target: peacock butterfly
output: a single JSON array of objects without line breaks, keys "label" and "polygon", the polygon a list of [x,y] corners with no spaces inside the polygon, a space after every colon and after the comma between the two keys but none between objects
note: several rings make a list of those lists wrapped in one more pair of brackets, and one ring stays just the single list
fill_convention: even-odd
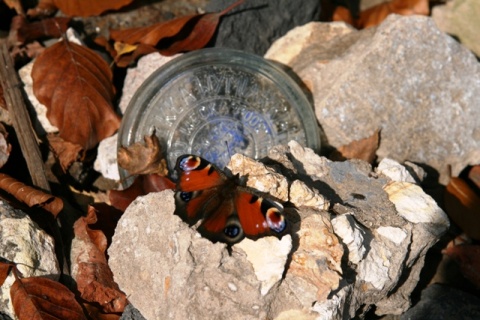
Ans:
[{"label": "peacock butterfly", "polygon": [[191,155],[182,155],[177,160],[175,168],[178,175],[175,197],[176,207],[175,213],[190,225],[194,225],[202,218],[200,225],[197,230],[205,237],[214,242],[220,241],[231,245],[240,241],[245,237],[253,239],[269,235],[282,236],[286,228],[286,220],[282,213],[283,208],[280,204],[261,196],[255,191],[241,185],[239,175],[228,175],[220,170],[213,164],[199,156]]}]

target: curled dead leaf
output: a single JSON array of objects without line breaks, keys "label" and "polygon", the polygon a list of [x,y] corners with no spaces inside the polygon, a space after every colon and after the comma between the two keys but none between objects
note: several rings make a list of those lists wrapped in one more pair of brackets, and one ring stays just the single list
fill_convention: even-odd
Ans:
[{"label": "curled dead leaf", "polygon": [[50,149],[58,160],[63,172],[67,172],[68,168],[72,165],[72,163],[83,158],[84,154],[82,147],[80,145],[65,141],[57,135],[48,135],[47,137]]},{"label": "curled dead leaf", "polygon": [[447,214],[452,220],[456,224],[469,236],[474,239],[480,240],[480,198],[462,178],[452,178],[451,179],[445,190],[444,198],[445,204],[445,210]]},{"label": "curled dead leaf", "polygon": [[46,49],[36,60],[32,69],[33,91],[38,100],[47,107],[47,116],[50,122],[59,129],[59,136],[66,141],[79,145],[86,150],[92,149],[102,140],[112,135],[119,127],[120,119],[113,109],[112,103],[115,91],[112,82],[113,75],[108,65],[98,54],[86,47],[63,40]]},{"label": "curled dead leaf", "polygon": [[0,261],[0,287],[1,287],[10,273],[15,264],[11,262]]},{"label": "curled dead leaf", "polygon": [[8,138],[8,133],[4,126],[0,122],[0,168],[3,167],[8,160],[9,156],[11,152],[11,145],[12,144],[8,143],[7,136]]},{"label": "curled dead leaf", "polygon": [[79,16],[86,17],[99,15],[107,11],[117,10],[133,2],[133,0],[40,0],[36,8],[28,11],[28,15],[37,15],[45,11],[49,12],[55,9],[58,9],[68,16]]},{"label": "curled dead leaf", "polygon": [[144,144],[140,142],[134,143],[133,145],[126,147],[121,147],[117,156],[119,166],[128,171],[129,175],[146,174],[150,174],[154,173],[165,176],[168,174],[168,167],[166,161],[163,156],[159,141],[154,132],[152,135],[144,137]]},{"label": "curled dead leaf", "polygon": [[16,277],[16,281],[13,284],[10,290],[10,295],[16,316],[20,319],[30,319],[34,320],[51,319],[61,319],[82,320],[86,318],[80,305],[75,299],[75,295],[65,286],[58,282],[47,278],[38,277],[22,278]]},{"label": "curled dead leaf", "polygon": [[141,27],[122,30],[110,30],[110,38],[115,42],[114,47],[122,50],[116,52],[115,61],[118,66],[124,67],[142,55],[153,52],[158,50],[163,55],[172,55],[182,52],[191,51],[205,47],[211,39],[216,30],[221,17],[239,5],[243,3],[243,0],[239,0],[221,12],[190,15],[145,27]]},{"label": "curled dead leaf", "polygon": [[72,243],[71,257],[72,265],[72,276],[75,280],[77,284],[77,288],[82,298],[88,302],[97,303],[102,307],[104,312],[123,312],[127,302],[126,296],[119,288],[113,279],[113,274],[109,267],[104,253],[105,251],[107,242],[104,234],[99,230],[92,230],[88,225],[97,222],[96,212],[94,208],[89,208],[87,216],[77,220],[74,225],[74,233],[75,237]]},{"label": "curled dead leaf", "polygon": [[[44,38],[59,38],[67,31],[71,18],[65,17],[53,17],[55,18],[43,19],[39,21],[31,22],[23,21],[25,22],[18,26],[17,35],[18,42],[23,43],[31,42],[31,41]],[[13,18],[16,19],[17,17]]]},{"label": "curled dead leaf", "polygon": [[381,3],[361,12],[358,19],[353,18],[348,10],[342,7],[337,7],[334,13],[333,18],[334,21],[343,21],[351,24],[355,27],[360,29],[375,26],[381,23],[388,15],[393,13],[403,15],[429,15],[429,0],[392,0],[392,1]]},{"label": "curled dead leaf", "polygon": [[342,161],[348,159],[360,159],[372,164],[376,157],[376,152],[378,149],[380,138],[380,131],[376,130],[371,136],[363,139],[353,141],[347,145],[342,146],[336,150],[330,155],[330,159],[336,161]]},{"label": "curled dead leaf", "polygon": [[459,245],[447,247],[442,253],[454,259],[458,264],[464,276],[469,280],[476,286],[480,289],[480,245],[464,244],[463,245]]},{"label": "curled dead leaf", "polygon": [[55,218],[59,213],[63,208],[63,201],[59,198],[55,197],[52,195],[36,189],[32,187],[28,186],[21,182],[5,174],[0,173],[0,189],[4,190],[11,194],[18,200],[24,203],[30,207],[37,206],[41,207],[52,214]]},{"label": "curled dead leaf", "polygon": [[175,183],[167,177],[156,174],[152,174],[148,175],[139,175],[134,181],[132,185],[128,188],[124,190],[109,190],[109,198],[112,206],[122,211],[125,211],[129,204],[139,196],[147,194],[151,192],[159,192],[163,190],[170,189],[175,189]]}]

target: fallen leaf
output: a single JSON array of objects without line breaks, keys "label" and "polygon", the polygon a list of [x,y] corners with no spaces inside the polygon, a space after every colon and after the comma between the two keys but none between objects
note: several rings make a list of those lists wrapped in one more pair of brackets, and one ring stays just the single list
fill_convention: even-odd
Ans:
[{"label": "fallen leaf", "polygon": [[403,15],[429,15],[429,0],[392,0],[392,1],[379,4],[361,12],[358,19],[354,19],[349,12],[345,8],[337,7],[334,14],[333,21],[344,21],[351,24],[355,27],[359,29],[375,26],[381,23],[388,15],[393,13]]},{"label": "fallen leaf", "polygon": [[126,296],[119,288],[113,279],[113,274],[109,267],[104,253],[105,251],[107,242],[104,234],[99,230],[92,230],[89,226],[97,221],[96,213],[94,208],[90,208],[86,216],[77,220],[74,225],[74,238],[72,242],[71,256],[72,266],[72,276],[76,282],[81,298],[88,302],[97,303],[101,306],[103,311],[107,313],[118,312],[123,312],[124,308],[127,303]]},{"label": "fallen leaf", "polygon": [[[30,23],[26,22],[20,25],[17,31],[17,38],[18,42],[22,43],[32,42],[30,41],[39,39],[48,38],[59,38],[67,31],[71,18],[65,17],[53,17],[55,18],[44,19],[34,22]],[[16,19],[18,16],[13,18]]]},{"label": "fallen leaf", "polygon": [[124,30],[110,30],[110,37],[115,43],[114,47],[122,49],[114,58],[118,66],[124,67],[141,55],[157,50],[163,55],[173,55],[180,52],[191,51],[205,47],[211,39],[217,28],[220,18],[237,6],[243,3],[243,0],[239,0],[221,12],[190,15],[144,27],[133,28]]},{"label": "fallen leaf", "polygon": [[86,309],[86,311],[90,319],[101,320],[116,320],[120,319],[121,315],[117,314],[109,313],[103,313],[100,308],[92,304],[83,303],[84,309]]},{"label": "fallen leaf", "polygon": [[31,17],[32,18],[42,18],[50,16],[54,14],[57,10],[57,8],[54,3],[54,0],[43,0],[39,1],[36,7],[27,10],[27,16]]},{"label": "fallen leaf", "polygon": [[107,63],[95,52],[83,46],[64,40],[53,45],[45,50],[36,60],[32,69],[33,91],[38,100],[47,107],[47,116],[50,122],[59,129],[59,136],[66,141],[79,145],[85,150],[93,149],[101,140],[112,135],[119,127],[120,119],[113,109],[112,103],[115,91],[112,82],[112,73]]},{"label": "fallen leaf", "polygon": [[17,15],[24,15],[24,12],[23,7],[20,0],[4,0],[4,2],[10,9],[14,9],[16,11]]},{"label": "fallen leaf", "polygon": [[122,211],[125,211],[129,204],[137,198],[138,196],[145,195],[151,192],[159,192],[163,190],[170,189],[175,189],[176,184],[167,177],[156,174],[152,174],[148,175],[141,175],[137,176],[132,185],[128,188],[124,190],[109,190],[109,198],[112,205],[116,208]]},{"label": "fallen leaf", "polygon": [[118,152],[117,159],[119,166],[126,170],[130,175],[145,174],[150,174],[154,173],[165,176],[168,174],[168,167],[166,161],[163,156],[159,141],[154,132],[153,135],[144,137],[144,143],[138,142],[126,147],[121,147]]},{"label": "fallen leaf", "polygon": [[0,107],[4,109],[4,110],[8,110],[6,104],[6,102],[4,96],[3,88],[0,84]]},{"label": "fallen leaf", "polygon": [[95,203],[90,206],[95,209],[96,213],[97,221],[89,224],[89,228],[93,230],[100,230],[104,235],[106,239],[107,243],[107,248],[110,246],[117,224],[121,217],[124,212],[112,206],[105,203]]},{"label": "fallen leaf", "polygon": [[480,189],[480,165],[476,165],[471,168],[468,174],[468,178],[476,185],[476,187]]},{"label": "fallen leaf", "polygon": [[65,286],[60,283],[47,278],[35,277],[25,278],[21,279],[17,277],[10,290],[11,299],[16,316],[20,319],[40,320],[47,319],[66,319],[73,320],[86,318],[80,305],[75,299],[75,295]]},{"label": "fallen leaf", "polygon": [[53,8],[57,8],[63,12],[66,16],[82,16],[80,17],[96,16],[108,11],[117,10],[133,2],[133,0],[40,0],[36,8],[31,11],[29,9],[28,14],[32,14],[35,12],[41,12],[47,10],[51,11]]},{"label": "fallen leaf", "polygon": [[37,206],[42,208],[51,213],[55,218],[59,213],[63,208],[63,201],[59,198],[55,197],[52,195],[36,189],[32,187],[28,186],[21,182],[3,173],[0,173],[0,189],[4,190],[11,194],[18,200],[24,203],[30,207]]},{"label": "fallen leaf", "polygon": [[473,245],[467,244],[465,245],[460,245],[448,247],[442,251],[442,253],[454,259],[459,265],[463,275],[469,280],[476,286],[480,289],[480,245]]},{"label": "fallen leaf", "polygon": [[48,135],[47,137],[50,149],[58,160],[63,172],[67,172],[68,168],[72,165],[72,163],[83,158],[84,154],[83,149],[80,145],[65,141],[57,135]]},{"label": "fallen leaf", "polygon": [[10,262],[0,261],[0,287],[1,287],[10,273],[10,272],[15,265],[14,263]]},{"label": "fallen leaf", "polygon": [[372,164],[376,157],[376,152],[378,148],[379,144],[380,136],[380,131],[376,130],[371,136],[363,139],[353,141],[347,145],[340,147],[336,150],[330,155],[330,159],[336,161],[342,161],[348,159],[360,159]]},{"label": "fallen leaf", "polygon": [[467,235],[476,240],[480,240],[480,198],[462,178],[452,178],[451,179],[445,190],[444,198],[445,210],[447,214],[455,224],[457,224]]},{"label": "fallen leaf", "polygon": [[12,144],[8,143],[7,137],[8,139],[8,133],[4,126],[0,122],[0,168],[3,167],[8,160],[9,156],[11,152],[11,145]]}]

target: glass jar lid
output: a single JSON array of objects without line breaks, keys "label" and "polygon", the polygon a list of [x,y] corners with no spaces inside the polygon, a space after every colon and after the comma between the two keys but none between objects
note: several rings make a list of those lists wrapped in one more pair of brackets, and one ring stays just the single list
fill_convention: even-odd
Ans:
[{"label": "glass jar lid", "polygon": [[[177,157],[183,154],[192,154],[199,155],[222,168],[226,165],[233,154],[238,153],[257,159],[264,157],[273,146],[294,140],[317,151],[320,147],[320,137],[315,115],[309,102],[300,88],[290,76],[277,65],[256,55],[236,50],[221,48],[208,48],[185,54],[168,62],[153,73],[138,89],[130,102],[123,118],[119,133],[119,146],[128,146],[136,142],[142,142],[145,135],[150,135],[155,132],[165,153],[170,171],[175,165]],[[121,169],[120,172],[122,179],[129,175]]]}]

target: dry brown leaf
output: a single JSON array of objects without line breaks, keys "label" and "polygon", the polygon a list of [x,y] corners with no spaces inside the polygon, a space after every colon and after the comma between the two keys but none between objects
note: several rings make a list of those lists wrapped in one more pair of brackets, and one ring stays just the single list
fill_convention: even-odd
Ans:
[{"label": "dry brown leaf", "polygon": [[109,198],[112,206],[122,211],[125,211],[129,204],[139,196],[147,194],[151,192],[157,192],[168,189],[175,189],[176,184],[167,177],[156,174],[151,174],[149,175],[141,175],[136,178],[133,183],[130,187],[124,190],[109,190]]},{"label": "dry brown leaf", "polygon": [[63,208],[63,201],[59,198],[58,198],[29,186],[5,174],[0,173],[0,189],[4,190],[11,194],[18,200],[24,203],[30,207],[37,206],[42,208],[51,213],[55,218]]},{"label": "dry brown leaf", "polygon": [[146,174],[150,174],[154,173],[165,176],[168,174],[168,167],[166,161],[163,156],[159,141],[154,132],[151,136],[145,136],[144,138],[145,144],[139,142],[127,147],[121,147],[117,156],[119,166],[128,171],[129,175]]},{"label": "dry brown leaf", "polygon": [[447,255],[455,260],[459,265],[462,272],[464,276],[472,282],[478,288],[480,288],[480,245],[473,245],[465,244],[463,245],[451,246],[442,251],[443,254]]},{"label": "dry brown leaf", "polygon": [[338,7],[335,11],[333,19],[335,21],[343,21],[351,24],[360,29],[375,26],[381,23],[388,15],[393,13],[403,15],[429,15],[429,0],[392,0],[392,1],[379,4],[361,12],[359,18],[356,20],[352,18],[350,13],[344,8]]},{"label": "dry brown leaf", "polygon": [[41,18],[50,16],[54,14],[57,10],[57,8],[54,3],[54,0],[43,0],[39,1],[36,7],[27,10],[27,16],[31,17],[32,18]]},{"label": "dry brown leaf", "polygon": [[90,208],[86,217],[82,217],[75,222],[74,229],[75,238],[72,245],[71,257],[72,263],[72,269],[77,271],[72,274],[77,284],[77,288],[81,296],[85,301],[99,304],[105,313],[119,312],[123,312],[127,302],[126,296],[119,288],[113,279],[113,274],[108,265],[104,252],[106,248],[106,239],[102,232],[98,230],[92,230],[88,225],[95,223],[97,220],[94,208]]},{"label": "dry brown leaf", "polygon": [[218,13],[211,13],[190,15],[144,27],[134,28],[123,30],[110,30],[110,37],[115,43],[114,48],[120,48],[121,52],[116,52],[115,60],[118,66],[124,67],[140,56],[157,50],[164,55],[172,55],[181,52],[190,51],[202,48],[206,46],[215,32],[221,17],[243,2],[243,0],[239,0],[224,10]]},{"label": "dry brown leaf", "polygon": [[85,47],[64,40],[46,49],[36,60],[32,69],[33,91],[38,100],[48,108],[47,116],[51,123],[59,129],[59,136],[66,141],[80,145],[85,150],[93,149],[101,140],[112,135],[119,127],[120,119],[113,109],[112,103],[115,91],[112,82],[112,73],[107,63],[95,52]]},{"label": "dry brown leaf", "polygon": [[66,16],[83,16],[81,17],[96,16],[108,11],[117,10],[133,2],[133,0],[40,0],[36,8],[31,11],[29,9],[28,14],[40,13],[46,10],[51,12],[52,8],[57,8],[63,12]]},{"label": "dry brown leaf", "polygon": [[57,282],[47,278],[37,277],[33,277],[21,279],[17,277],[10,290],[11,299],[16,315],[20,320],[25,319],[33,320],[56,319],[70,319],[68,320],[86,319],[80,304],[75,299],[75,295],[65,286]]},{"label": "dry brown leaf", "polygon": [[4,96],[3,88],[0,84],[0,107],[6,110],[8,110],[6,104],[6,102]]},{"label": "dry brown leaf", "polygon": [[9,144],[7,139],[8,137],[8,133],[4,126],[0,122],[0,168],[3,167],[8,160],[9,156],[11,152],[11,144]]},{"label": "dry brown leaf", "polygon": [[0,287],[1,287],[10,273],[10,272],[15,265],[15,264],[10,262],[0,261]]},{"label": "dry brown leaf", "polygon": [[104,313],[96,306],[92,304],[83,303],[84,308],[90,318],[90,319],[99,320],[116,320],[120,319],[121,315],[117,314],[108,313]]},{"label": "dry brown leaf", "polygon": [[468,174],[468,178],[476,185],[476,187],[480,189],[480,165],[476,165],[471,168]]},{"label": "dry brown leaf", "polygon": [[44,19],[34,22],[29,23],[25,21],[26,22],[20,25],[17,31],[18,42],[22,43],[32,42],[30,41],[45,38],[60,38],[66,31],[71,20],[71,18],[63,17],[53,17],[55,18]]},{"label": "dry brown leaf", "polygon": [[446,212],[453,222],[459,226],[467,235],[476,240],[480,240],[480,198],[463,179],[457,178],[451,178],[451,179],[445,190],[444,199]]},{"label": "dry brown leaf", "polygon": [[353,141],[347,145],[341,147],[334,151],[330,157],[333,160],[337,161],[341,161],[347,159],[360,159],[372,164],[376,157],[376,152],[378,148],[379,144],[380,136],[380,132],[381,131],[377,130],[369,137],[362,139]]},{"label": "dry brown leaf", "polygon": [[47,137],[50,148],[55,156],[58,160],[63,171],[66,172],[73,162],[83,158],[84,154],[82,147],[80,145],[65,141],[57,135],[48,135]]},{"label": "dry brown leaf", "polygon": [[10,9],[14,9],[16,11],[17,15],[24,15],[24,10],[22,4],[20,0],[4,0],[4,2]]}]

